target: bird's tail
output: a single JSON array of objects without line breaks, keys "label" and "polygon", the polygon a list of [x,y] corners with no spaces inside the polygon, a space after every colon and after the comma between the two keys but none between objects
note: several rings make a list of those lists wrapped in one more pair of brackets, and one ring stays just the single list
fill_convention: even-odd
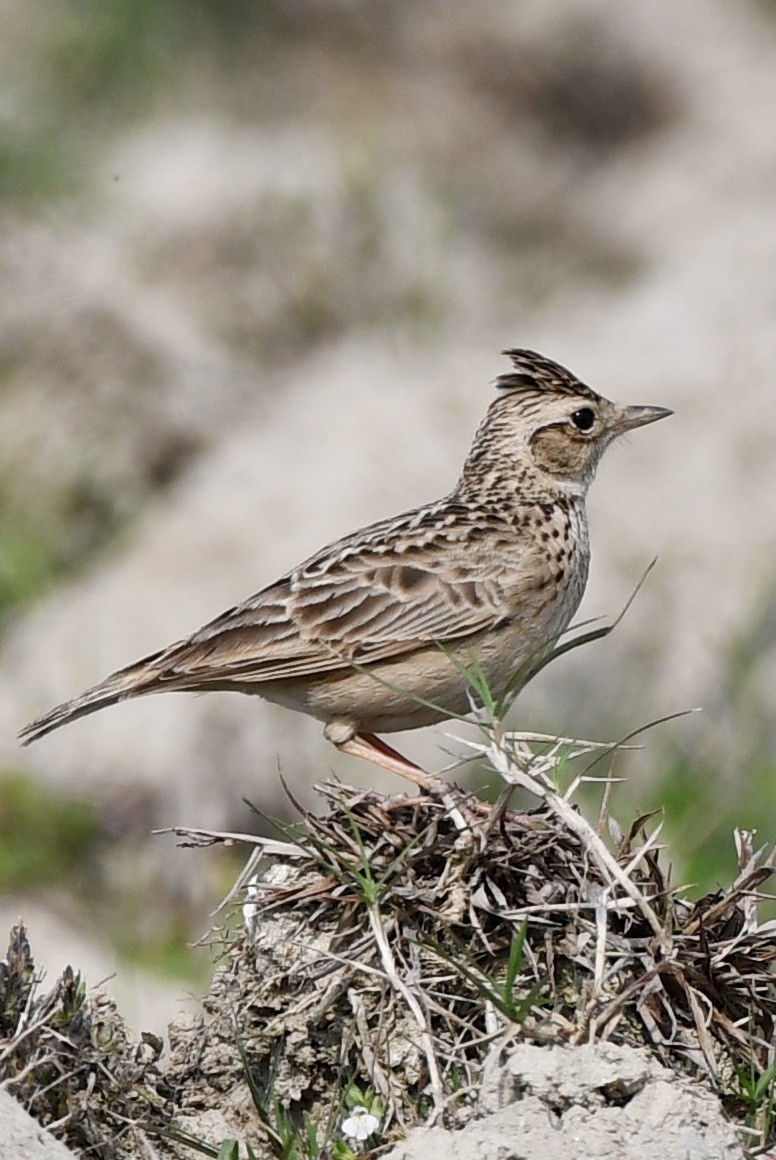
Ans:
[{"label": "bird's tail", "polygon": [[165,687],[158,682],[159,670],[155,662],[162,653],[156,653],[113,674],[100,683],[73,699],[55,707],[23,728],[18,735],[23,746],[28,745],[63,725],[110,705],[129,698],[158,690]]}]

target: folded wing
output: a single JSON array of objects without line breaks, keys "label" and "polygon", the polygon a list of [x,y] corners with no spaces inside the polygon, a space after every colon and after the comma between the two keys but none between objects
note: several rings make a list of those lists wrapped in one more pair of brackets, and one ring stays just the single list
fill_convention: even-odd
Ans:
[{"label": "folded wing", "polygon": [[386,545],[381,525],[374,525],[375,546],[360,540],[357,550],[349,551],[349,540],[306,562],[292,573],[210,622],[190,637],[121,670],[78,697],[59,706],[25,728],[20,735],[25,744],[74,719],[124,699],[154,692],[179,690],[240,689],[256,684],[258,693],[263,682],[299,679],[343,670],[355,664],[367,666],[413,652],[435,641],[443,645],[464,640],[503,621],[502,576],[497,569],[484,568],[480,553],[473,553],[471,562],[463,565],[458,551],[454,569],[449,567],[449,545],[438,526],[419,542],[416,528],[409,546],[399,537]]}]

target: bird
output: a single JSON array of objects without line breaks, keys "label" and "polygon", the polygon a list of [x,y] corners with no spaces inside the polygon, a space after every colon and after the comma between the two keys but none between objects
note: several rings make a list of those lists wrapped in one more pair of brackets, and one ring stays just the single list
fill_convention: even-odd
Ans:
[{"label": "bird", "polygon": [[25,746],[71,721],[121,701],[156,692],[228,690],[254,695],[322,720],[325,736],[339,751],[366,759],[424,787],[430,783],[427,774],[379,735],[432,725],[452,715],[466,715],[474,707],[471,672],[476,671],[495,697],[518,691],[521,673],[535,671],[536,658],[547,654],[572,620],[586,587],[591,554],[585,498],[605,449],[619,436],[673,414],[666,407],[620,405],[601,396],[558,363],[532,350],[508,349],[511,369],[495,378],[496,394],[479,426],[457,483],[445,497],[364,527],[325,546],[289,572],[186,637],[108,676],[105,680],[28,724],[18,735]]}]

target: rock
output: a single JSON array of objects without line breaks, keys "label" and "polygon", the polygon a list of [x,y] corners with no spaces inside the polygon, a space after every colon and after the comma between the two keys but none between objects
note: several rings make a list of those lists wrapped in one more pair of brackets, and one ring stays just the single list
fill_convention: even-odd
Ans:
[{"label": "rock", "polygon": [[12,1096],[0,1088],[0,1147],[4,1160],[73,1160],[74,1153],[40,1126],[21,1106]]},{"label": "rock", "polygon": [[451,1160],[545,1160],[550,1153],[584,1160],[663,1160],[667,1155],[688,1160],[740,1160],[743,1147],[712,1093],[657,1064],[645,1051],[606,1043],[576,1047],[540,1047],[523,1043],[511,1052],[504,1064],[493,1069],[483,1085],[481,1101],[486,1114],[458,1132],[431,1128],[416,1128],[405,1141],[387,1154],[385,1160],[426,1160],[430,1156],[444,1156]]}]

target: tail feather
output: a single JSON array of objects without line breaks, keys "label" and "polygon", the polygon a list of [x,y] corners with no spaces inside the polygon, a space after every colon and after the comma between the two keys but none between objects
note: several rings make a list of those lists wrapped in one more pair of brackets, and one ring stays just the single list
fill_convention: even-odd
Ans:
[{"label": "tail feather", "polygon": [[163,688],[158,682],[158,669],[153,663],[162,654],[158,653],[113,674],[100,683],[74,698],[55,707],[23,728],[18,735],[22,745],[26,746],[65,724],[126,699]]}]

